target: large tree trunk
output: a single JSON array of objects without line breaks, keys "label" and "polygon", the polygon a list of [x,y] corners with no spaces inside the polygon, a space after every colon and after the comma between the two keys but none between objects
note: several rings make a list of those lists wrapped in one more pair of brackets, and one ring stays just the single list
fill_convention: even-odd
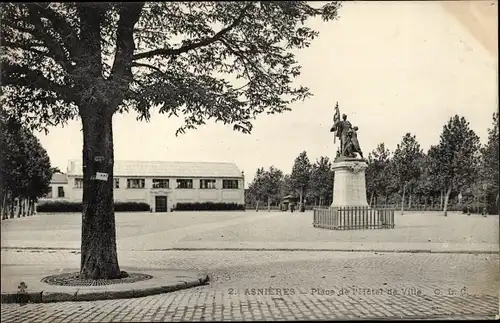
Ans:
[{"label": "large tree trunk", "polygon": [[271,210],[271,198],[272,197],[268,196],[268,203],[267,201],[268,207],[268,212],[272,211]]},{"label": "large tree trunk", "polygon": [[440,210],[443,210],[444,204],[444,198],[443,189],[441,189],[440,192]]},{"label": "large tree trunk", "polygon": [[[114,159],[113,150],[112,117],[117,108],[123,101],[133,77],[131,70],[135,46],[134,39],[134,27],[140,16],[144,3],[135,3],[119,8],[120,17],[117,23],[115,57],[108,80],[103,80],[102,59],[101,25],[106,18],[104,6],[78,6],[77,11],[80,22],[80,34],[77,67],[84,71],[84,76],[80,81],[76,90],[78,101],[79,113],[82,120],[84,141],[83,150],[83,173],[84,177],[82,227],[81,262],[80,276],[84,278],[101,279],[119,278],[121,276],[117,258],[115,222],[113,196],[113,169]],[[107,174],[107,180],[95,179],[96,172]]]},{"label": "large tree trunk", "polygon": [[[84,143],[83,148],[83,173],[84,177],[82,227],[81,246],[81,262],[80,277],[95,279],[112,279],[121,277],[117,258],[115,220],[113,197],[113,170],[114,160],[112,126],[112,114],[111,109],[101,106],[90,106],[85,108],[82,118]],[[108,175],[106,181],[96,177],[96,173],[103,173]]]},{"label": "large tree trunk", "polygon": [[256,212],[260,211],[259,210],[259,204],[260,200],[258,199],[256,202]]},{"label": "large tree trunk", "polygon": [[404,204],[405,200],[406,188],[406,182],[403,186],[403,192],[401,202],[401,215],[405,214],[404,213]]},{"label": "large tree trunk", "polygon": [[447,210],[449,199],[449,197],[451,193],[451,189],[452,189],[451,185],[449,185],[444,198],[444,207],[443,205],[444,216],[447,216]]},{"label": "large tree trunk", "polygon": [[374,191],[373,193],[372,191],[370,198],[369,205],[372,206],[373,206]]}]

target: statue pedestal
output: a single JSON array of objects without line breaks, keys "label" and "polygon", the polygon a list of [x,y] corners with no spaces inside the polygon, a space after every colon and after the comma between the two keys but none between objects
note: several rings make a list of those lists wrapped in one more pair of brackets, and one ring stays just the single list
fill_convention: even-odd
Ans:
[{"label": "statue pedestal", "polygon": [[360,159],[340,157],[334,161],[332,167],[334,171],[333,201],[332,202],[331,207],[369,207],[367,202],[366,191],[365,170],[368,166],[365,160]]}]

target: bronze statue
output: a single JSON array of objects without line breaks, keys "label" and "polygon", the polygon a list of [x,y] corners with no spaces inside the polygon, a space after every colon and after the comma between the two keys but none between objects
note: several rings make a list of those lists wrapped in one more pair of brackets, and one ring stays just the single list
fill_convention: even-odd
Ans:
[{"label": "bronze statue", "polygon": [[340,118],[340,113],[338,105],[338,101],[335,107],[334,123],[329,132],[335,132],[334,143],[336,138],[340,138],[340,147],[337,153],[337,157],[342,156],[348,157],[355,158],[355,153],[357,153],[363,158],[362,154],[357,137],[357,133],[358,127],[353,128],[351,123],[347,119],[347,115],[345,114],[342,115],[342,121]]},{"label": "bronze statue", "polygon": [[357,138],[357,133],[358,127],[356,126],[354,127],[348,131],[348,140],[346,146],[344,150],[344,156],[355,158],[355,154],[358,153],[362,159],[364,159],[363,154],[360,147],[359,142]]}]

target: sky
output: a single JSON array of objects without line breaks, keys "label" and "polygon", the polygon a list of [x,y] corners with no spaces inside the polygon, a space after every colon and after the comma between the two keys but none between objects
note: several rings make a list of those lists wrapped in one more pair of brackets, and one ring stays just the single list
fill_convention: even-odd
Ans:
[{"label": "sky", "polygon": [[[335,103],[339,102],[340,112],[347,115],[352,124],[359,127],[358,139],[365,156],[382,141],[392,152],[407,132],[414,134],[424,150],[437,143],[443,126],[455,114],[466,117],[472,128],[480,137],[483,144],[487,139],[487,130],[492,124],[492,115],[498,107],[497,81],[498,50],[497,1],[438,2],[434,1],[376,2],[344,2],[338,21],[309,20],[309,26],[321,32],[310,47],[297,53],[297,58],[303,68],[297,82],[310,88],[314,96],[290,106],[292,111],[277,115],[261,115],[253,122],[254,128],[250,135],[234,131],[232,127],[208,121],[206,125],[176,137],[175,132],[183,120],[153,113],[150,123],[137,121],[135,113],[113,116],[115,160],[143,160],[233,162],[245,173],[245,187],[252,181],[257,168],[274,166],[289,174],[295,158],[305,149],[312,163],[321,156],[334,157],[339,142],[333,143],[333,134],[329,132],[332,122]],[[83,142],[80,119],[62,127],[51,128],[49,134],[39,133],[38,137],[50,156],[51,163],[65,172],[68,160],[81,158]]]}]

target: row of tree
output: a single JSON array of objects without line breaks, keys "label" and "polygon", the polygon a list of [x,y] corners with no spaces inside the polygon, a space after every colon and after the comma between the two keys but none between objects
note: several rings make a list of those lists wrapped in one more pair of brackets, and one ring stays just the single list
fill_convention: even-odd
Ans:
[{"label": "row of tree", "polygon": [[306,151],[302,151],[295,160],[291,174],[285,174],[280,170],[273,166],[267,170],[262,167],[258,169],[254,178],[245,194],[246,204],[255,205],[258,209],[261,201],[266,202],[269,210],[271,205],[278,204],[282,198],[289,195],[294,196],[298,196],[300,203],[309,202],[316,205],[323,205],[331,203],[331,198],[333,187],[333,178],[334,174],[331,161],[327,156],[322,156],[313,164],[311,164]]},{"label": "row of tree", "polygon": [[3,111],[0,116],[0,212],[2,219],[33,215],[35,211],[35,204],[38,198],[45,196],[49,191],[53,169],[51,167],[50,160],[45,149],[41,145],[38,139],[34,136],[32,132],[11,119],[7,119]]},{"label": "row of tree", "polygon": [[[488,130],[488,141],[482,148],[478,137],[465,118],[455,115],[444,126],[438,143],[424,153],[415,135],[408,133],[404,135],[401,142],[392,153],[382,142],[368,156],[366,174],[367,195],[370,205],[400,205],[402,211],[416,204],[421,205],[426,209],[430,208],[443,210],[446,215],[450,201],[465,206],[487,206],[490,212],[498,212],[499,192],[499,133],[498,111],[493,114],[493,127]],[[259,168],[254,179],[249,186],[246,196],[247,204],[258,205],[260,201],[266,201],[269,209],[272,203],[278,203],[285,195],[296,195],[301,203],[305,201],[309,204],[321,206],[331,203],[334,173],[329,158],[325,156],[320,157],[314,164],[310,163],[305,150],[295,160],[291,174],[285,174],[280,170],[272,166],[267,170]]]}]

